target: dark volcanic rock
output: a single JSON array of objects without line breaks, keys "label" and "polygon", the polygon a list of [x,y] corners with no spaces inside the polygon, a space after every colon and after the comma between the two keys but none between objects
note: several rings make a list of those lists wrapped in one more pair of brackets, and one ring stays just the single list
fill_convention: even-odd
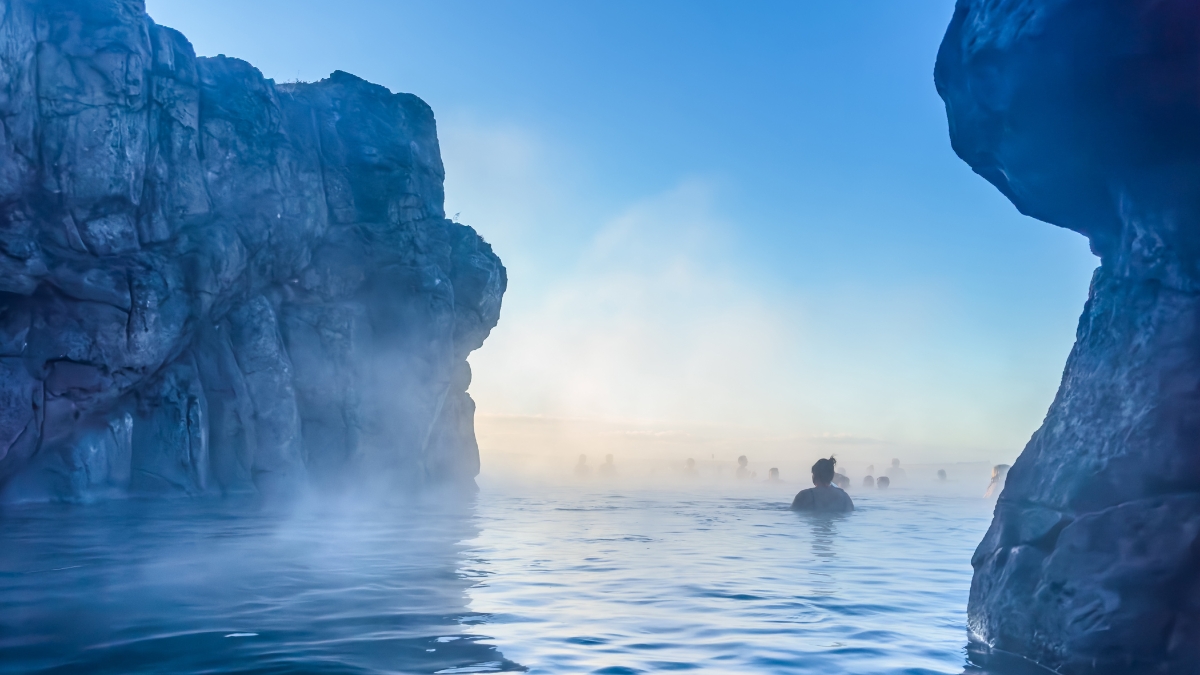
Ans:
[{"label": "dark volcanic rock", "polygon": [[975,554],[968,624],[975,638],[995,649],[1018,653],[1066,672],[1196,673],[1200,663],[1200,5],[1193,0],[960,0],[938,57],[935,80],[946,105],[954,150],[1025,213],[1086,235],[1101,258],[1060,388],[1044,422],[1009,473],[991,528]]},{"label": "dark volcanic rock", "polygon": [[432,110],[422,101],[338,72],[318,83],[277,85],[243,60],[197,57],[182,34],[151,22],[140,0],[6,0],[0,4],[0,491],[3,499],[84,498],[133,492],[189,494],[293,490],[306,482],[398,489],[431,481],[471,481],[478,469],[466,357],[483,342],[498,318],[507,275],[497,256],[473,230],[443,217],[443,172]]}]

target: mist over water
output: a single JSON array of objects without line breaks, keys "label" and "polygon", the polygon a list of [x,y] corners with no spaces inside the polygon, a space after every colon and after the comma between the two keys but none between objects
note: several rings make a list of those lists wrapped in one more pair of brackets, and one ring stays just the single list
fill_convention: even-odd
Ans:
[{"label": "mist over water", "polygon": [[259,673],[464,673],[468,672],[627,673],[690,670],[709,673],[962,673],[965,666],[965,612],[972,551],[987,527],[992,507],[973,478],[969,489],[911,481],[886,491],[851,488],[858,510],[843,517],[812,517],[788,510],[793,493],[806,486],[787,470],[781,485],[758,478],[738,480],[710,459],[692,476],[619,462],[615,475],[484,473],[478,494],[438,494],[380,505],[309,503],[278,511],[254,502],[126,501],[87,505],[40,504],[5,507],[0,516],[0,673],[254,672]]},{"label": "mist over water", "polygon": [[364,673],[433,672],[479,663],[511,668],[495,650],[463,632],[467,626],[485,619],[469,610],[465,590],[478,581],[478,573],[460,569],[464,544],[478,535],[472,505],[413,503],[400,508],[343,508],[278,512],[253,503],[177,501],[131,501],[89,505],[34,505],[4,508],[0,539],[0,607],[0,673],[254,672],[259,673]]}]

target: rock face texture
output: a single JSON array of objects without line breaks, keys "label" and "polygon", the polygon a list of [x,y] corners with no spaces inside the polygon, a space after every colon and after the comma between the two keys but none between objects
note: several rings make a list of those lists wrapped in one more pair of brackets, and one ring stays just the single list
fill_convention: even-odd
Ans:
[{"label": "rock face texture", "polygon": [[294,491],[306,485],[403,490],[428,482],[470,482],[478,470],[467,354],[481,345],[498,318],[507,275],[496,254],[472,229],[444,218],[442,166],[432,110],[423,102],[340,72],[312,84],[275,84],[242,60],[198,57],[182,34],[150,21],[140,0],[3,0],[0,4],[0,500],[83,499],[131,493],[176,494]]},{"label": "rock face texture", "polygon": [[992,649],[1020,654],[1065,672],[1196,673],[1200,663],[1200,4],[1190,0],[959,0],[936,63],[936,85],[946,104],[954,150],[1026,214],[1086,235],[1100,260],[1060,389],[1043,423],[1011,470],[991,527],[975,555],[968,624],[974,637]]}]

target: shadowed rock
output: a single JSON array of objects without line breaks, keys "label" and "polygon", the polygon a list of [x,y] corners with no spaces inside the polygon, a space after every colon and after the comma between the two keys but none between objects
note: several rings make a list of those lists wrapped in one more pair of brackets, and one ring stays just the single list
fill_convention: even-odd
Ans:
[{"label": "shadowed rock", "polygon": [[1200,5],[1190,0],[960,0],[938,56],[935,81],[946,104],[954,150],[1024,213],[1086,235],[1100,260],[1058,394],[1043,423],[1010,471],[990,529],[975,555],[968,623],[974,638],[991,648],[1020,654],[1065,672],[1195,673],[1200,655],[1200,188]]},{"label": "shadowed rock", "polygon": [[338,72],[317,83],[277,85],[242,60],[198,57],[182,34],[151,22],[140,0],[11,0],[0,5],[0,499],[94,498],[136,492],[167,494],[292,491],[309,482],[331,487],[370,484],[388,491],[429,482],[470,482],[478,470],[466,356],[481,345],[498,318],[507,275],[499,260],[474,230],[444,218],[443,172],[432,110],[422,101]]}]

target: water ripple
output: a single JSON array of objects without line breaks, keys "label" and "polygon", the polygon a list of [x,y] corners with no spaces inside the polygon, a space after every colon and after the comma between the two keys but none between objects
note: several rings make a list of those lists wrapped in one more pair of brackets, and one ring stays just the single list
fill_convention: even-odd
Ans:
[{"label": "water ripple", "polygon": [[266,513],[251,504],[180,502],[6,508],[0,518],[0,673],[483,673],[502,672],[618,674],[687,671],[710,673],[963,673],[966,605],[972,551],[988,524],[989,508],[980,500],[902,494],[857,496],[860,511],[845,517],[808,517],[785,509],[790,496],[658,491],[597,491],[541,489],[536,493],[485,489],[472,504],[376,511]]},{"label": "water ripple", "polygon": [[479,536],[471,542],[471,556],[491,561],[489,583],[468,590],[473,608],[507,615],[505,624],[476,626],[510,658],[537,673],[615,673],[690,670],[717,673],[962,673],[964,666],[965,608],[971,573],[968,558],[989,523],[989,507],[980,500],[894,495],[860,498],[860,511],[841,517],[811,517],[786,510],[787,500],[653,491],[632,494],[545,492],[537,503],[486,490],[479,501]]}]

